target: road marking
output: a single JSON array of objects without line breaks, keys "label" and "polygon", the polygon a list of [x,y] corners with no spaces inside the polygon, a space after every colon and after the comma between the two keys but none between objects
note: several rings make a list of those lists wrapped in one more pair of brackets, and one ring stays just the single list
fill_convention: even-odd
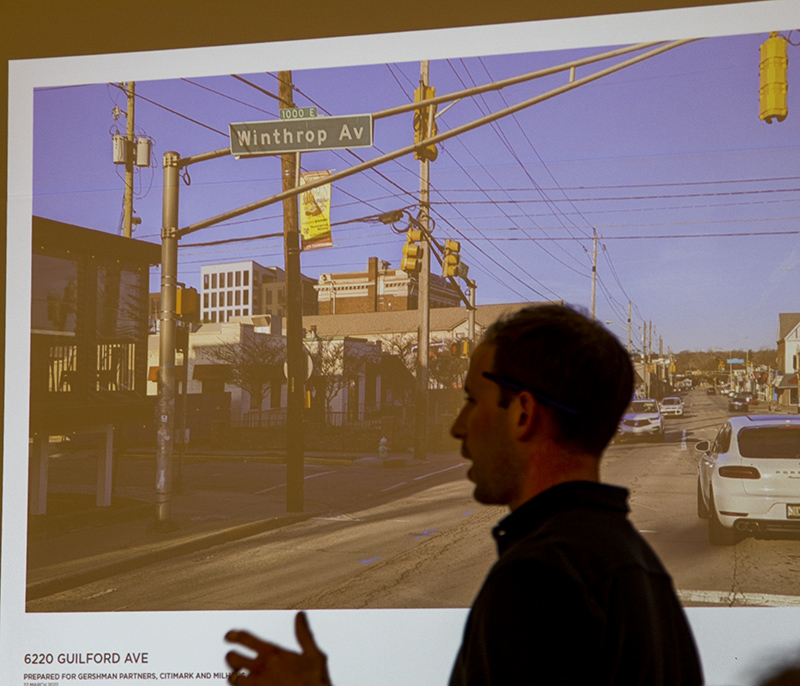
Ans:
[{"label": "road marking", "polygon": [[419,476],[413,478],[413,480],[420,480],[435,475],[445,473],[454,469],[462,468],[465,465],[461,464],[458,464],[444,469]]},{"label": "road marking", "polygon": [[722,591],[682,590],[678,590],[677,594],[682,604],[699,603],[724,606],[786,607],[800,607],[800,596]]},{"label": "road marking", "polygon": [[[286,482],[281,483],[281,484],[254,492],[254,494],[261,494],[269,492],[287,486]],[[320,476],[335,473],[335,470],[330,470],[330,471],[307,475],[304,476],[304,480],[306,480]]]},{"label": "road marking", "polygon": [[380,556],[376,556],[376,557],[361,560],[361,563],[364,564],[368,564],[375,561],[379,559]]},{"label": "road marking", "polygon": [[382,489],[381,493],[382,492],[386,492],[397,489],[398,488],[406,484],[407,482],[403,481],[405,482],[400,482],[389,487]]},{"label": "road marking", "polygon": [[681,451],[685,451],[688,449],[687,444],[687,431],[685,428],[683,431],[681,445]]}]

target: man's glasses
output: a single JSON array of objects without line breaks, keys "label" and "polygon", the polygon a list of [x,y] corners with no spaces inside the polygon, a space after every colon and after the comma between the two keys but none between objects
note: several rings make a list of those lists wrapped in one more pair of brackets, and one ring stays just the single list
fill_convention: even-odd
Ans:
[{"label": "man's glasses", "polygon": [[500,386],[519,393],[525,391],[531,393],[537,401],[577,417],[580,412],[555,400],[540,391],[529,388],[517,382],[499,375],[489,372],[483,372],[482,376],[492,381]]}]

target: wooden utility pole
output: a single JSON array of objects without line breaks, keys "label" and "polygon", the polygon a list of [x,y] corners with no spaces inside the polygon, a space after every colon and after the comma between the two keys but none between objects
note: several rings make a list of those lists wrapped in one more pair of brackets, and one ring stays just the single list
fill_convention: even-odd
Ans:
[{"label": "wooden utility pole", "polygon": [[[286,505],[287,511],[302,512],[304,505],[304,448],[303,425],[305,366],[302,336],[302,298],[300,270],[300,245],[298,221],[298,201],[296,195],[283,200],[284,222],[284,239],[286,290],[286,336],[288,393],[287,398],[286,454],[287,478]],[[288,191],[299,185],[299,153],[282,154],[282,191]],[[294,108],[291,71],[281,71],[279,75],[279,95],[281,108]]]},{"label": "wooden utility pole", "polygon": [[136,152],[134,147],[135,127],[135,82],[131,81],[127,83],[126,145],[125,172],[125,184],[123,214],[123,235],[128,238],[132,237],[133,191],[133,171]]}]

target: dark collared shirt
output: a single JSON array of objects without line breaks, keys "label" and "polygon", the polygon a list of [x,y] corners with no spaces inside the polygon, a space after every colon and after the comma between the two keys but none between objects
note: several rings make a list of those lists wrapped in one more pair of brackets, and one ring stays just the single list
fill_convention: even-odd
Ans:
[{"label": "dark collared shirt", "polygon": [[538,495],[505,517],[493,531],[500,554],[473,603],[449,686],[588,685],[696,686],[703,681],[695,643],[669,577],[655,553],[627,519],[627,489],[593,482],[572,482],[558,485]]}]

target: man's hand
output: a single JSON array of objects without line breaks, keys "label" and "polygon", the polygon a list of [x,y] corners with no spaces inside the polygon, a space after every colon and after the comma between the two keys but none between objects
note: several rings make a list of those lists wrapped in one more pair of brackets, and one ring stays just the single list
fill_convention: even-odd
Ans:
[{"label": "man's hand", "polygon": [[299,611],[295,620],[295,630],[302,652],[296,653],[259,639],[246,631],[229,631],[224,638],[230,642],[240,644],[255,651],[256,657],[250,658],[233,650],[226,655],[226,661],[234,671],[228,682],[235,686],[331,686],[327,668],[327,657],[317,646],[310,629],[305,613]]}]

